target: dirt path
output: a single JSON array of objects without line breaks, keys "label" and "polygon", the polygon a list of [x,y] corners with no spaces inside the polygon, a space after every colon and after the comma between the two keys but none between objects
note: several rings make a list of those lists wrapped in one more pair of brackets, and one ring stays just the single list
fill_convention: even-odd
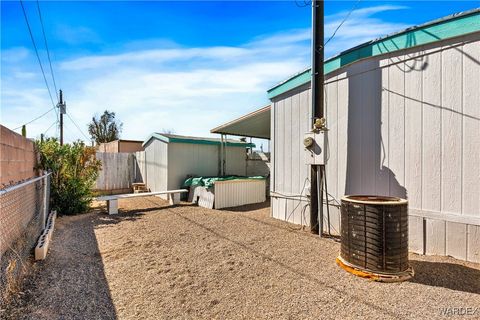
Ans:
[{"label": "dirt path", "polygon": [[[115,218],[101,213],[59,219],[52,250],[45,263],[38,264],[37,273],[27,283],[28,293],[11,308],[11,316],[32,319],[104,319],[241,318],[312,319],[357,318],[366,319],[421,318],[446,318],[441,313],[442,308],[463,307],[480,308],[480,266],[448,258],[411,256],[411,262],[417,274],[413,281],[391,284],[376,283],[355,277],[338,268],[334,263],[339,251],[339,244],[331,239],[321,239],[292,225],[269,218],[269,208],[239,212],[210,210],[186,205],[172,208],[158,198],[138,198],[119,202],[124,211]],[[474,318],[480,317],[480,309]]]},{"label": "dirt path", "polygon": [[52,245],[46,260],[35,263],[30,275],[26,280],[23,295],[16,302],[14,307],[9,309],[11,318],[38,319],[71,319],[73,315],[80,316],[85,319],[105,318],[115,318],[115,311],[103,269],[103,265],[94,232],[97,215],[90,214],[81,216],[62,218],[57,219]]}]

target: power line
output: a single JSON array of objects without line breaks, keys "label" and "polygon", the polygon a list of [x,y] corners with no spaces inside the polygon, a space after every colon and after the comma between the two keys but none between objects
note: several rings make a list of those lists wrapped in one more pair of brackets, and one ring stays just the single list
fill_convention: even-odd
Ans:
[{"label": "power line", "polygon": [[22,128],[23,125],[27,125],[41,118],[49,113],[56,108],[55,105],[54,107],[50,109],[44,113],[30,121],[13,129],[13,131],[17,130],[21,128]]},{"label": "power line", "polygon": [[81,133],[86,139],[88,141],[92,140],[81,130],[81,129],[69,114],[67,111],[66,114],[68,117]]},{"label": "power line", "polygon": [[[77,129],[72,129],[67,125],[68,126],[64,126],[64,141],[69,141],[86,140],[84,139],[83,139],[81,134],[80,133],[79,134]],[[87,143],[90,141],[86,141]]]},{"label": "power line", "polygon": [[66,114],[67,116],[70,120],[75,126],[78,130],[87,140],[87,141],[91,141],[90,140],[77,124],[71,116],[67,113]]},{"label": "power line", "polygon": [[43,36],[48,58],[51,75],[53,82],[55,90],[56,96],[57,96],[57,100],[59,99],[58,95],[58,91],[57,88],[54,74],[51,61],[49,49],[45,32],[44,25],[42,17],[41,10],[39,5],[39,1],[37,0],[37,8],[40,21],[42,29]]},{"label": "power line", "polygon": [[[57,88],[54,74],[51,60],[50,55],[50,53],[46,36],[45,31],[43,20],[39,3],[39,1],[37,0],[37,8],[40,21],[42,29],[43,36],[48,58],[50,70],[50,72],[54,86],[55,92],[57,98],[57,102],[59,99],[58,92]],[[59,114],[57,108],[55,108],[56,118],[56,123],[60,122],[59,121]]]},{"label": "power line", "polygon": [[324,43],[323,47],[325,47],[335,36],[337,32],[341,27],[347,20],[356,8],[360,2],[362,0],[357,0],[353,7],[351,9],[345,17],[337,27],[333,33],[328,40]]},{"label": "power line", "polygon": [[46,135],[46,134],[54,125],[58,123],[58,120],[57,120],[54,122],[45,130],[44,135]]},{"label": "power line", "polygon": [[33,35],[28,19],[24,5],[22,0],[20,0],[20,2],[25,19],[28,29],[31,38],[35,51],[42,74],[50,97],[50,99],[54,108],[55,108],[55,104],[52,97],[48,83],[45,74],[39,55],[38,51]]},{"label": "power line", "polygon": [[[356,2],[346,16],[337,27],[327,41],[324,43],[323,47],[325,47],[335,36],[338,31],[341,27],[346,21],[357,7],[361,0],[357,0]],[[305,0],[303,1],[304,3],[303,4],[299,4],[297,0],[295,0],[295,3],[297,7],[306,7],[314,4],[312,3],[314,2]]]},{"label": "power line", "polygon": [[[57,102],[59,99],[58,92],[57,88],[51,60],[50,55],[50,53],[46,36],[45,31],[43,20],[39,3],[39,0],[37,0],[37,7],[39,18],[41,24],[44,41],[47,53],[48,60],[49,62],[50,72],[54,86],[55,92],[56,98],[57,96]],[[59,123],[59,114],[57,108],[55,108],[56,118],[56,123]]]},{"label": "power line", "polygon": [[309,3],[309,2],[305,0],[303,4],[299,4],[297,0],[295,0],[295,2],[296,6],[301,8],[306,7],[311,5],[311,3]]},{"label": "power line", "polygon": [[64,141],[67,140],[67,136],[73,140],[74,140],[74,138],[78,136],[78,134],[74,134],[73,131],[71,131],[69,127],[65,126],[64,125],[64,130],[63,135]]}]

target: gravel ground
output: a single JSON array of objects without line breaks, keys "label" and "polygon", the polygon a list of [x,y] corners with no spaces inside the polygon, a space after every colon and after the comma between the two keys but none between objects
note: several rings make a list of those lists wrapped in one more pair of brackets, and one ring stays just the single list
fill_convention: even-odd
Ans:
[{"label": "gravel ground", "polygon": [[248,206],[232,211],[209,210],[184,204],[171,208],[161,199],[153,197],[124,200],[120,201],[121,212],[117,217],[95,212],[80,216],[58,218],[52,248],[45,262],[36,263],[31,276],[26,279],[24,290],[0,317],[31,319],[139,319],[206,318],[345,319],[448,318],[441,313],[442,308],[479,308],[474,315],[466,315],[460,318],[480,318],[480,265],[443,257],[410,256],[416,275],[413,280],[401,283],[379,283],[356,277],[337,267],[335,259],[339,252],[339,243],[332,239],[320,239],[294,225],[272,219],[266,206]]}]

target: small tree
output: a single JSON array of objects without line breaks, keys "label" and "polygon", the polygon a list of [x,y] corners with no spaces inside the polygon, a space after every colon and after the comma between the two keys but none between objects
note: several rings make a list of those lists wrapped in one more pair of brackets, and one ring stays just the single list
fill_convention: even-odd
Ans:
[{"label": "small tree", "polygon": [[94,141],[98,144],[113,141],[119,139],[123,124],[115,119],[115,112],[110,112],[106,109],[99,119],[96,115],[93,117],[91,122],[88,127],[89,133]]},{"label": "small tree", "polygon": [[170,129],[163,128],[162,131],[162,133],[167,134],[175,134],[175,130],[170,128]]},{"label": "small tree", "polygon": [[92,199],[92,190],[100,169],[101,165],[100,161],[95,159],[95,148],[86,146],[83,142],[79,141],[69,144],[60,145],[57,139],[53,138],[49,138],[44,141],[37,141],[37,146],[40,153],[40,169],[46,170],[52,173],[51,178],[51,186],[50,193],[52,209],[63,215],[71,215],[83,213],[87,211]]}]

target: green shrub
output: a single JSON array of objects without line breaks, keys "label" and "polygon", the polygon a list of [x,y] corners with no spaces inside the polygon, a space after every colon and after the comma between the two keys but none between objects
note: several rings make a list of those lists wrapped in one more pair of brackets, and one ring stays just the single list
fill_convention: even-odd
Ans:
[{"label": "green shrub", "polygon": [[95,148],[86,146],[83,142],[79,141],[61,146],[57,139],[50,138],[42,142],[37,140],[37,146],[40,153],[40,161],[39,168],[51,172],[51,187],[50,194],[52,210],[57,210],[58,213],[64,215],[73,215],[86,212],[89,208],[92,198],[92,189],[98,176],[98,173],[101,168],[101,162],[95,159]]}]

